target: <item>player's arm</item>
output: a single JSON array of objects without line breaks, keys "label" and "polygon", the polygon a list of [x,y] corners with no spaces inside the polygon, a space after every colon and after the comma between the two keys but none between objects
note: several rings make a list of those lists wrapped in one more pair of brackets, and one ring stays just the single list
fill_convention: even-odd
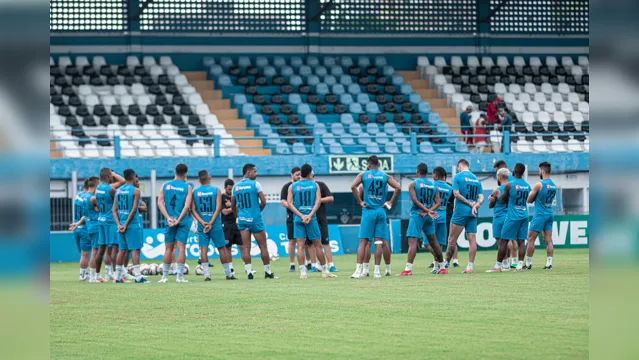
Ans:
[{"label": "player's arm", "polygon": [[393,194],[391,198],[388,202],[392,208],[393,203],[395,202],[401,191],[401,187],[399,183],[391,176],[387,176],[387,182],[394,190]]},{"label": "player's arm", "polygon": [[172,219],[169,215],[166,208],[163,189],[164,189],[164,185],[163,185],[160,190],[158,196],[157,204],[158,208],[163,216],[168,220],[168,219]]},{"label": "player's arm", "polygon": [[287,208],[300,218],[304,218],[304,215],[294,206],[294,202],[292,190],[292,187],[290,187],[289,186],[286,203],[287,201]]},{"label": "player's arm", "polygon": [[509,183],[507,183],[504,188],[504,192],[501,197],[501,200],[500,200],[502,204],[508,204],[509,198],[509,193],[511,188],[511,184]]},{"label": "player's arm", "polygon": [[198,212],[197,206],[196,205],[194,200],[191,204],[191,213],[197,222],[203,225],[204,227],[206,224],[206,223],[201,217]]},{"label": "player's arm", "polygon": [[365,207],[365,203],[363,202],[359,192],[358,189],[359,186],[362,182],[362,175],[361,173],[356,176],[351,186],[351,190],[353,195],[357,201],[360,206]]},{"label": "player's arm", "polygon": [[472,205],[471,214],[475,217],[477,216],[477,212],[484,200],[484,194],[483,196],[481,185],[480,187],[478,197],[476,202]]},{"label": "player's arm", "polygon": [[222,211],[221,211],[224,216],[225,214],[225,216],[230,214],[233,213],[233,208],[231,207],[233,206],[222,209]]},{"label": "player's arm", "polygon": [[231,209],[235,217],[237,218],[238,214],[236,200],[236,196],[235,198],[234,193],[231,198]]},{"label": "player's arm", "polygon": [[489,196],[488,198],[489,204],[488,203],[489,208],[493,209],[497,201],[500,196],[500,193],[499,188],[495,188]]},{"label": "player's arm", "polygon": [[290,188],[290,186],[287,187],[286,184],[282,189],[281,193],[281,197],[280,202],[283,207],[288,209],[288,203],[287,199],[288,195],[288,191]]},{"label": "player's arm", "polygon": [[110,195],[113,196],[115,192],[115,190],[124,185],[126,181],[124,178],[113,171],[112,170],[112,175],[115,179],[115,181],[109,185],[111,185]]},{"label": "player's arm", "polygon": [[90,200],[90,204],[93,206],[94,210],[94,211],[99,212],[99,207],[97,203],[97,199],[95,195],[93,196],[92,196]]},{"label": "player's arm", "polygon": [[310,214],[306,215],[310,218],[309,219],[314,215],[321,205],[321,191],[319,186],[317,186],[316,189],[316,193],[315,202],[314,206],[311,211]]},{"label": "player's arm", "polygon": [[211,225],[215,222],[221,211],[222,205],[222,199],[221,192],[218,188],[216,200],[216,209],[211,219],[208,223],[210,225]]},{"label": "player's arm", "polygon": [[415,187],[415,185],[412,181],[409,185],[409,192],[411,200],[415,206],[419,208],[424,212],[428,213],[430,211],[425,206],[418,201],[416,194]]},{"label": "player's arm", "polygon": [[435,196],[433,205],[430,209],[429,207],[430,214],[433,214],[437,208],[441,205],[441,200],[439,194],[438,188],[439,187],[435,186]]},{"label": "player's arm", "polygon": [[114,195],[113,200],[114,198],[112,209],[112,214],[116,224],[119,228],[121,225],[121,223],[120,223],[117,211],[117,199]]},{"label": "player's arm", "polygon": [[191,206],[193,194],[193,188],[189,184],[188,188],[184,206],[180,214],[180,215],[176,221],[178,223],[182,221],[182,220],[186,215],[189,210],[190,206]]},{"label": "player's arm", "polygon": [[539,191],[541,190],[542,186],[542,184],[540,183],[536,183],[533,187],[531,191],[528,196],[527,201],[529,203],[534,203]]},{"label": "player's arm", "polygon": [[258,196],[260,203],[260,211],[263,211],[267,203],[263,191],[261,184],[259,182],[255,182],[255,186],[258,194]]},{"label": "player's arm", "polygon": [[460,194],[459,190],[453,190],[453,194],[456,200],[467,205],[471,207],[473,206],[473,203]]},{"label": "player's arm", "polygon": [[85,223],[85,217],[83,216],[78,222],[72,223],[71,223],[69,227],[69,231],[73,231],[79,226]]},{"label": "player's arm", "polygon": [[321,202],[322,204],[326,204],[334,202],[334,198],[330,190],[326,184],[322,182],[323,186],[324,187],[320,186],[320,192],[324,191],[324,194],[322,195]]},{"label": "player's arm", "polygon": [[130,223],[137,214],[138,204],[140,199],[141,193],[139,189],[135,189],[134,192],[134,197],[132,205],[132,208],[123,227],[126,229]]},{"label": "player's arm", "polygon": [[138,203],[138,208],[139,212],[144,213],[146,213],[148,210],[146,203],[142,200],[141,199]]}]

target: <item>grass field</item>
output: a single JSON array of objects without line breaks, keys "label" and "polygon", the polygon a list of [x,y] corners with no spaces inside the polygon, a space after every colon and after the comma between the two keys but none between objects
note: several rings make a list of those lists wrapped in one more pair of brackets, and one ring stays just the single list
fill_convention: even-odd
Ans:
[{"label": "grass field", "polygon": [[[283,258],[273,264],[278,280],[264,280],[260,259],[252,261],[259,277],[250,283],[243,275],[238,281],[224,281],[221,265],[216,262],[212,282],[203,282],[202,276],[188,275],[189,283],[158,284],[159,276],[149,277],[151,284],[78,283],[78,264],[51,264],[50,316],[51,358],[67,359],[136,358],[226,358],[295,359],[315,357],[326,358],[442,358],[462,359],[491,358],[543,359],[556,358],[583,359],[588,357],[589,289],[589,253],[587,249],[565,250],[555,251],[554,270],[544,271],[545,251],[536,252],[534,270],[522,273],[484,273],[494,262],[494,252],[478,252],[474,275],[461,274],[463,267],[453,269],[449,275],[436,276],[424,273],[430,256],[423,253],[418,254],[412,278],[348,279],[354,268],[355,256],[349,255],[335,257],[339,279],[321,279],[319,274],[311,274],[307,280],[298,279],[299,274],[288,273],[288,260]],[[393,274],[402,271],[406,260],[405,254],[393,255]],[[234,259],[236,270],[244,272],[239,259]],[[467,253],[461,253],[462,267]],[[195,269],[196,261],[191,261],[191,270]]]}]

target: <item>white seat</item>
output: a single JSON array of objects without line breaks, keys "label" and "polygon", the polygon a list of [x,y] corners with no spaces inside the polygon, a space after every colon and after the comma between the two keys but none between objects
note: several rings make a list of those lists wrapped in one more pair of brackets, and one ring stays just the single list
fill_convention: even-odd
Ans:
[{"label": "white seat", "polygon": [[565,68],[569,69],[573,67],[574,65],[573,59],[569,56],[563,56],[561,59],[561,63]]},{"label": "white seat", "polygon": [[188,148],[186,148],[186,144],[185,143],[178,147],[174,147],[173,151],[176,157],[187,157],[191,156],[191,154]]},{"label": "white seat", "polygon": [[539,153],[545,153],[549,152],[549,150],[546,144],[546,142],[540,139],[538,139],[533,142],[533,148],[534,152]]},{"label": "white seat", "polygon": [[467,65],[471,70],[474,74],[474,70],[481,65],[477,56],[469,56],[467,59]]},{"label": "white seat", "polygon": [[586,138],[583,143],[583,147],[585,152],[589,152],[590,148],[589,147],[589,137],[586,137]]},{"label": "white seat", "polygon": [[582,113],[578,111],[574,111],[572,114],[571,119],[571,121],[580,127],[581,123],[585,120],[583,115]]},{"label": "white seat", "polygon": [[206,116],[210,114],[210,110],[208,106],[208,104],[201,103],[195,106],[195,113],[199,116],[201,117]]},{"label": "white seat", "polygon": [[155,157],[156,155],[153,147],[147,143],[142,143],[137,146],[137,150],[140,157]]},{"label": "white seat", "polygon": [[528,111],[535,113],[539,113],[541,111],[540,107],[538,103],[534,101],[532,101],[527,104]]},{"label": "white seat", "polygon": [[534,95],[537,91],[536,87],[534,84],[530,83],[526,83],[524,87],[524,91],[530,95]]},{"label": "white seat", "polygon": [[430,65],[430,63],[428,57],[424,56],[419,56],[418,59],[418,67],[424,67],[424,68]]},{"label": "white seat", "polygon": [[91,107],[101,104],[99,99],[96,95],[90,94],[85,98],[84,102],[86,106]]},{"label": "white seat", "polygon": [[584,70],[589,67],[589,60],[587,56],[579,56],[578,59],[578,65],[583,68],[584,68]]},{"label": "white seat", "polygon": [[91,158],[96,158],[100,157],[100,154],[95,144],[86,144],[84,148],[84,157]]},{"label": "white seat", "polygon": [[560,105],[564,100],[561,94],[556,92],[553,92],[551,95],[550,100],[557,105]]},{"label": "white seat", "polygon": [[117,104],[117,102],[115,96],[110,95],[106,95],[101,98],[101,102],[105,107],[109,107]]},{"label": "white seat", "polygon": [[521,93],[520,95],[519,93],[518,100],[521,102],[525,104],[527,104],[531,101],[530,94],[526,93]]},{"label": "white seat", "polygon": [[168,67],[170,65],[174,65],[170,56],[161,56],[159,59],[159,64],[164,67]]},{"label": "white seat", "polygon": [[131,68],[136,66],[141,65],[137,56],[129,55],[126,60],[126,65]]},{"label": "white seat", "polygon": [[525,140],[519,140],[516,144],[516,152],[525,153],[530,153],[533,151],[532,148],[532,143],[529,142]]},{"label": "white seat", "polygon": [[568,151],[573,152],[583,152],[584,150],[581,143],[578,140],[574,139],[569,139],[567,145],[567,147]]},{"label": "white seat", "polygon": [[92,60],[92,66],[97,70],[99,70],[102,66],[107,65],[105,58],[102,56],[94,56]]},{"label": "white seat", "polygon": [[155,58],[151,56],[144,56],[142,62],[143,66],[148,69],[157,64],[156,63]]},{"label": "white seat", "polygon": [[542,92],[536,92],[534,95],[533,100],[541,104],[546,102],[547,99],[544,93]]},{"label": "white seat", "polygon": [[164,141],[156,141],[158,142],[154,142],[155,146],[155,152],[158,157],[173,157],[173,151],[171,147]]},{"label": "white seat", "polygon": [[523,113],[522,119],[524,123],[529,131],[532,131],[532,125],[535,120],[534,114],[531,112],[527,111]]},{"label": "white seat", "polygon": [[69,56],[62,56],[58,58],[58,65],[60,68],[60,69],[64,71],[68,66],[72,66],[73,64]]},{"label": "white seat", "polygon": [[52,104],[50,102],[50,114],[56,114],[56,107]]},{"label": "white seat", "polygon": [[189,85],[188,81],[185,75],[181,74],[175,77],[174,82],[176,86],[181,87]]},{"label": "white seat", "polygon": [[142,108],[144,108],[149,105],[151,104],[151,100],[149,96],[147,95],[139,95],[141,96],[137,96],[135,99],[136,104]]},{"label": "white seat", "polygon": [[127,107],[134,104],[134,101],[132,96],[128,95],[123,95],[125,96],[122,96],[118,99],[121,106],[126,108]]},{"label": "white seat", "polygon": [[496,61],[497,66],[503,69],[504,69],[510,65],[507,57],[503,56],[498,56],[497,59],[497,63]]},{"label": "white seat", "polygon": [[493,67],[495,66],[495,64],[492,58],[492,57],[487,56],[483,56],[482,59],[482,63],[481,61],[482,66],[483,66],[489,70]]},{"label": "white seat", "polygon": [[208,114],[206,115],[205,116],[203,122],[206,126],[211,126],[218,125],[219,123],[218,118],[213,114]]},{"label": "white seat", "polygon": [[185,147],[186,145],[186,143],[184,141],[180,140],[167,140],[166,142],[167,146],[169,146],[173,148]]},{"label": "white seat", "polygon": [[166,75],[171,79],[173,79],[181,74],[178,67],[174,65],[169,65],[171,66],[166,67]]},{"label": "white seat", "polygon": [[101,155],[103,158],[114,158],[115,154],[114,153],[114,147],[112,146],[108,146],[110,147],[99,147]]},{"label": "white seat", "polygon": [[179,89],[180,93],[188,97],[189,95],[197,93],[197,91],[193,86],[189,85],[188,85],[180,88]]},{"label": "white seat", "polygon": [[568,95],[567,99],[574,107],[578,107],[577,106],[580,102],[581,101],[578,94],[573,92],[570,92]]},{"label": "white seat", "polygon": [[93,86],[92,89],[93,93],[100,96],[112,94],[112,87],[110,86]]},{"label": "white seat", "polygon": [[133,158],[138,156],[137,152],[135,148],[130,141],[121,141],[121,150],[120,152],[122,157],[129,158]]},{"label": "white seat", "polygon": [[68,158],[81,158],[82,156],[80,152],[77,148],[73,148],[75,149],[65,149],[64,152],[64,156]]},{"label": "white seat", "polygon": [[556,68],[558,64],[557,60],[555,56],[546,56],[545,64],[550,68],[552,69]]},{"label": "white seat", "polygon": [[157,65],[152,65],[149,70],[149,73],[152,78],[157,79],[159,76],[164,74],[164,72],[163,68]]},{"label": "white seat", "polygon": [[188,99],[188,103],[193,106],[203,104],[203,102],[202,98],[199,94],[195,93],[196,94],[192,94],[186,99]]},{"label": "white seat", "polygon": [[578,83],[581,83],[581,79],[584,73],[583,69],[581,67],[577,66],[573,66],[570,71],[570,72],[575,78]]},{"label": "white seat", "polygon": [[156,126],[148,124],[142,127],[142,135],[145,137],[151,138],[158,137],[158,134]]},{"label": "white seat", "polygon": [[193,156],[197,156],[206,157],[213,155],[212,154],[210,150],[210,147],[205,147],[203,144],[197,143],[195,144],[194,144],[191,151]]},{"label": "white seat", "polygon": [[551,120],[550,115],[549,113],[545,111],[542,111],[538,113],[537,118],[547,129],[547,125]]},{"label": "white seat", "polygon": [[160,136],[167,138],[174,137],[176,136],[176,131],[174,126],[166,124],[164,124],[160,126],[160,130],[159,132]]},{"label": "white seat", "polygon": [[129,138],[137,138],[141,137],[140,128],[136,125],[126,125],[122,130],[124,135]]},{"label": "white seat", "polygon": [[504,94],[503,98],[505,103],[510,107],[516,100],[514,94],[508,92]]},{"label": "white seat", "polygon": [[82,69],[86,66],[88,66],[91,64],[86,56],[77,56],[75,60],[75,65],[77,68],[81,70]]},{"label": "white seat", "polygon": [[516,96],[517,96],[521,93],[521,89],[519,85],[517,84],[510,84],[508,87],[508,91]]},{"label": "white seat", "polygon": [[564,100],[567,100],[567,97],[570,92],[570,88],[569,88],[568,84],[561,82],[563,83],[559,83],[558,87],[558,91],[561,95]]},{"label": "white seat", "polygon": [[529,58],[529,65],[536,71],[542,64],[542,63],[539,57],[535,56]]},{"label": "white seat", "polygon": [[451,67],[455,68],[459,68],[463,66],[464,66],[463,60],[462,60],[461,56],[452,56],[451,59]]},{"label": "white seat", "polygon": [[106,126],[107,134],[109,137],[119,135],[121,134],[121,127],[117,124],[110,124]]},{"label": "white seat", "polygon": [[444,57],[442,56],[436,56],[434,59],[434,66],[438,68],[442,68],[447,66],[447,63]]},{"label": "white seat", "polygon": [[555,112],[553,115],[553,120],[559,124],[560,124],[561,127],[563,127],[563,125],[566,121],[567,120],[565,114],[562,112]]},{"label": "white seat", "polygon": [[127,95],[129,92],[128,93],[128,89],[126,86],[118,84],[113,87],[113,94],[117,96]]},{"label": "white seat", "polygon": [[90,86],[86,85],[80,85],[78,88],[78,95],[81,97],[85,97],[91,94],[92,94],[92,90]]},{"label": "white seat", "polygon": [[515,56],[513,59],[513,64],[519,71],[527,64],[522,56]]},{"label": "white seat", "polygon": [[52,56],[50,56],[50,66],[54,66],[55,64],[55,62]]},{"label": "white seat", "polygon": [[515,101],[514,103],[513,101],[513,110],[517,113],[522,113],[526,110],[523,102],[519,101]]},{"label": "white seat", "polygon": [[572,120],[572,116],[573,110],[572,104],[571,104],[567,102],[563,102],[561,105],[561,109],[560,110],[565,114],[567,119],[570,120]]},{"label": "white seat", "polygon": [[551,143],[551,151],[554,152],[567,152],[565,144],[562,140],[557,139],[553,139]]},{"label": "white seat", "polygon": [[507,92],[506,86],[502,83],[496,83],[494,86],[494,92],[501,97]]},{"label": "white seat", "polygon": [[583,114],[585,119],[588,120],[589,120],[589,103],[583,101],[578,103],[578,111]]},{"label": "white seat", "polygon": [[131,94],[135,96],[143,95],[146,94],[144,86],[140,83],[133,83],[131,87]]}]

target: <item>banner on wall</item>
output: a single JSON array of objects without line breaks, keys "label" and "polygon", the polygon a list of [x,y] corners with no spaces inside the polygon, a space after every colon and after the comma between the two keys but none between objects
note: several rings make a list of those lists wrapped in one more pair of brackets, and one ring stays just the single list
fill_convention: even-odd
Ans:
[{"label": "banner on wall", "polygon": [[[359,173],[367,170],[367,160],[370,155],[329,155],[329,174],[344,174]],[[393,172],[393,155],[379,155],[378,157],[380,164],[380,170],[386,172]]]}]

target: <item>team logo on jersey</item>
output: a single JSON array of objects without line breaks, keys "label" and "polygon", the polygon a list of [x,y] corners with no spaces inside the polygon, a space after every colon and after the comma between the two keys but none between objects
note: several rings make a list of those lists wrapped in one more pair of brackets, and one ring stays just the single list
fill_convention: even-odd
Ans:
[{"label": "team logo on jersey", "polygon": [[547,189],[550,189],[552,187],[550,186],[552,185],[548,184],[546,185]]},{"label": "team logo on jersey", "polygon": [[198,192],[197,195],[199,197],[203,196],[202,195],[202,192]]},{"label": "team logo on jersey", "polygon": [[240,187],[238,186],[234,189],[237,191],[241,190],[240,189]]},{"label": "team logo on jersey", "polygon": [[301,187],[300,186],[296,186],[296,190],[299,191],[301,190]]},{"label": "team logo on jersey", "polygon": [[518,185],[516,185],[515,188],[516,190],[520,190],[520,186]]},{"label": "team logo on jersey", "polygon": [[171,190],[171,185],[169,184],[166,185],[166,190]]},{"label": "team logo on jersey", "polygon": [[464,179],[465,182],[468,182],[469,180],[468,176],[467,178],[466,176]]},{"label": "team logo on jersey", "polygon": [[420,185],[420,188],[424,188],[425,186],[422,182]]},{"label": "team logo on jersey", "polygon": [[367,177],[368,179],[372,179],[373,175],[372,177],[372,174],[368,174]]}]

